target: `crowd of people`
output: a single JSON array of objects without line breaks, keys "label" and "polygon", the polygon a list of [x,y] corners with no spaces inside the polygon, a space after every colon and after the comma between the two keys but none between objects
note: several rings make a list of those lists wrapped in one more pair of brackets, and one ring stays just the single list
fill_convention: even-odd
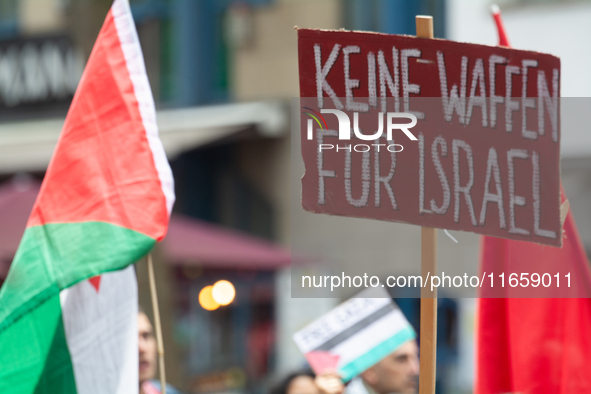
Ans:
[{"label": "crowd of people", "polygon": [[[270,390],[270,394],[412,394],[418,392],[419,361],[417,340],[411,340],[401,345],[393,352],[346,384],[343,383],[337,371],[328,369],[317,375],[310,370],[296,371],[283,378]],[[140,394],[161,394],[161,389],[160,383],[155,378],[157,366],[157,347],[152,324],[144,311],[140,308],[138,313],[139,355],[139,380]],[[178,390],[167,384],[166,394],[182,394]]]}]

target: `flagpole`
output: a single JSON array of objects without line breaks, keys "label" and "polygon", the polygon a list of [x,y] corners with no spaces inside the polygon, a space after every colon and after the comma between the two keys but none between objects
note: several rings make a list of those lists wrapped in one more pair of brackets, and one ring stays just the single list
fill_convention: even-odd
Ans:
[{"label": "flagpole", "polygon": [[[419,386],[419,394],[435,394],[436,370],[437,319],[437,289],[431,290],[425,285],[421,290],[420,327],[420,363]],[[437,228],[421,227],[421,273],[423,281],[426,281],[429,276],[437,275]],[[430,16],[416,16],[416,32],[417,37],[426,38],[434,38],[433,27],[433,18]]]},{"label": "flagpole", "polygon": [[152,305],[153,307],[154,321],[157,344],[157,349],[159,361],[159,371],[161,386],[161,393],[166,394],[166,381],[165,374],[164,351],[160,318],[158,302],[152,256],[150,252],[147,256],[147,264],[150,288]]}]

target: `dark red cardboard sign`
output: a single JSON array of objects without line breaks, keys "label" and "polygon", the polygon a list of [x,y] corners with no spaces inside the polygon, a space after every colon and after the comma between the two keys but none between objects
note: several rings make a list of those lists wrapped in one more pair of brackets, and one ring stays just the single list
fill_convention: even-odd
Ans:
[{"label": "dark red cardboard sign", "polygon": [[[555,56],[534,52],[432,39],[371,33],[298,29],[302,153],[306,170],[302,180],[302,206],[309,212],[401,222],[431,227],[465,231],[556,246],[561,246],[560,198],[560,60]],[[417,124],[406,132],[388,125],[410,121],[400,117],[410,113],[417,118]]]}]

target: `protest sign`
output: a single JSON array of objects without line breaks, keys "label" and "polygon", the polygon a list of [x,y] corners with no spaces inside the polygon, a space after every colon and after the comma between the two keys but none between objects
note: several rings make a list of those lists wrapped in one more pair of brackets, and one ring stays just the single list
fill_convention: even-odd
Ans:
[{"label": "protest sign", "polygon": [[560,110],[559,106],[560,60],[554,56],[534,52],[432,39],[371,33],[298,29],[301,112],[301,130],[302,153],[306,169],[302,182],[302,206],[310,212],[402,222],[428,227],[451,229],[557,246],[562,244],[560,214]]},{"label": "protest sign", "polygon": [[343,381],[347,382],[391,353],[404,343],[417,337],[415,332],[398,307],[392,300],[385,289],[379,288],[370,288],[341,304],[328,313],[294,334],[293,339],[316,373],[321,373],[328,368],[335,369],[341,374]]}]

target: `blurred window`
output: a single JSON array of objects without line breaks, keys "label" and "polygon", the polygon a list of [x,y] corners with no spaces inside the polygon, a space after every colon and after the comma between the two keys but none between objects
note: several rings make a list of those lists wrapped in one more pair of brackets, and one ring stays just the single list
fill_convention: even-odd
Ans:
[{"label": "blurred window", "polygon": [[11,38],[16,36],[18,30],[17,15],[17,0],[0,0],[0,39]]},{"label": "blurred window", "polygon": [[174,79],[173,54],[174,33],[172,21],[168,18],[160,21],[160,62],[159,101],[164,102],[168,102],[174,99]]},{"label": "blurred window", "polygon": [[174,100],[174,75],[173,64],[174,30],[174,16],[172,10],[172,0],[130,0],[131,7],[143,52],[148,76],[156,103],[166,103]]},{"label": "blurred window", "polygon": [[414,35],[416,30],[415,25],[415,15],[432,15],[434,19],[434,35],[438,38],[445,38],[445,0],[401,0],[397,1],[377,0],[344,0],[344,14],[345,28],[353,30],[372,31],[391,34],[405,34]]},{"label": "blurred window", "polygon": [[4,0],[0,2],[0,19],[5,20],[3,19],[10,18],[16,18],[17,0]]},{"label": "blurred window", "polygon": [[213,222],[269,239],[274,239],[275,231],[274,221],[275,217],[272,204],[262,194],[242,173],[236,158],[239,153],[236,144],[223,145],[193,150],[184,153],[171,163],[177,184],[175,209],[183,214],[204,220]]}]

